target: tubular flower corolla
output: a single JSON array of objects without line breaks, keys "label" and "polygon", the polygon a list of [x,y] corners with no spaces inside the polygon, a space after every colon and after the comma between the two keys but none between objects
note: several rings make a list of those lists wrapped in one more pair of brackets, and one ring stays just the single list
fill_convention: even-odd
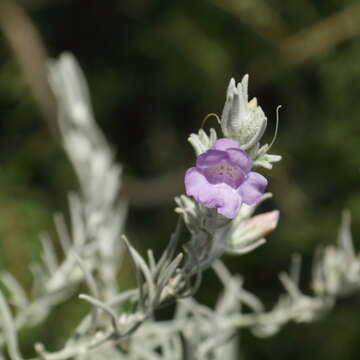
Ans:
[{"label": "tubular flower corolla", "polygon": [[187,170],[185,177],[185,182],[186,192],[188,196],[192,196],[197,202],[208,208],[216,208],[218,212],[228,218],[234,218],[238,213],[243,202],[250,205],[256,204],[260,199],[267,185],[267,181],[265,177],[256,172],[251,171],[252,165],[252,161],[244,150],[242,150],[238,142],[231,139],[224,138],[216,141],[214,145],[207,151],[199,155],[197,158],[196,166]]}]

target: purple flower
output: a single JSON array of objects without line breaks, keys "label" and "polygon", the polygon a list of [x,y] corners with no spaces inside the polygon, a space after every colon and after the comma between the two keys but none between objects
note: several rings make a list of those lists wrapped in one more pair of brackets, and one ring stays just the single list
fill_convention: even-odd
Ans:
[{"label": "purple flower", "polygon": [[234,140],[224,138],[216,141],[214,145],[207,151],[201,154],[197,158],[196,166],[188,169],[185,176],[185,181],[186,193],[207,208],[216,208],[218,212],[228,218],[234,218],[238,213],[243,202],[250,205],[255,204],[259,201],[267,185],[267,181],[265,177],[255,172],[251,172],[252,162],[247,153],[241,149],[239,143]]}]

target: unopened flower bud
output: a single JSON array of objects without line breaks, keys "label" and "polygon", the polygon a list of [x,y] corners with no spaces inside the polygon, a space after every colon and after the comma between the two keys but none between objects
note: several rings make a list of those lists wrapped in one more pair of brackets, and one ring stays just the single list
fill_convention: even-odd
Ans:
[{"label": "unopened flower bud", "polygon": [[263,111],[260,106],[258,106],[256,97],[249,102],[248,97],[248,80],[249,76],[245,75],[237,86],[234,79],[231,79],[228,87],[226,100],[221,119],[221,125],[223,133],[227,137],[238,141],[244,150],[249,150],[258,144],[265,131],[267,124],[267,119]]}]

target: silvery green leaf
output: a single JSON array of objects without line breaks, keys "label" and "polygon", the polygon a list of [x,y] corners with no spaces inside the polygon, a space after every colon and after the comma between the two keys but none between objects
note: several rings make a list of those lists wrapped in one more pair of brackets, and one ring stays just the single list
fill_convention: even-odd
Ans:
[{"label": "silvery green leaf", "polygon": [[279,155],[265,154],[256,159],[254,162],[254,167],[262,167],[270,170],[273,166],[273,163],[278,162],[282,159],[282,156]]},{"label": "silvery green leaf", "polygon": [[0,290],[0,327],[4,336],[5,342],[10,360],[22,360],[23,358],[20,352],[18,340],[17,331],[13,317],[11,311],[7,302],[2,292]]},{"label": "silvery green leaf", "polygon": [[180,235],[181,235],[182,225],[183,223],[181,218],[179,217],[175,231],[171,236],[170,240],[165,250],[164,251],[155,267],[154,276],[154,277],[158,277],[165,267],[166,267],[170,264],[173,259],[179,239]]},{"label": "silvery green leaf", "polygon": [[338,237],[338,244],[344,251],[349,259],[354,259],[356,255],[355,254],[352,237],[351,230],[351,215],[349,211],[348,210],[344,210],[342,215],[342,219],[339,230]]},{"label": "silvery green leaf", "polygon": [[40,235],[40,240],[42,244],[42,252],[41,256],[44,264],[45,265],[47,270],[51,275],[55,273],[58,267],[58,263],[53,243],[50,238],[48,234],[44,233]]},{"label": "silvery green leaf", "polygon": [[[95,316],[97,316],[97,311],[99,309],[103,311],[110,317],[115,333],[115,334],[119,334],[118,322],[117,315],[113,309],[107,304],[91,296],[85,294],[81,294],[80,293],[79,298],[88,302],[92,304],[93,306],[93,313],[96,314]],[[94,325],[96,326],[96,322]]]},{"label": "silvery green leaf", "polygon": [[192,234],[196,234],[200,232],[214,233],[217,229],[222,227],[229,223],[229,219],[217,213],[216,209],[207,208],[197,202],[191,198],[185,195],[180,196],[175,198],[175,202],[179,205],[176,207],[175,211],[183,216],[184,221],[187,227]]},{"label": "silvery green leaf", "polygon": [[153,301],[155,300],[156,294],[156,286],[153,279],[151,272],[148,266],[145,261],[135,248],[131,246],[126,237],[123,237],[125,243],[134,262],[138,267],[141,271],[144,276],[145,280],[148,287],[149,297],[150,306],[152,306]]},{"label": "silvery green leaf", "polygon": [[55,213],[53,217],[54,218],[54,222],[59,240],[61,246],[64,254],[66,255],[69,251],[71,247],[71,242],[70,237],[66,223],[64,217],[64,215],[60,213]]},{"label": "silvery green leaf", "polygon": [[152,274],[154,274],[156,270],[156,262],[154,254],[152,249],[148,249],[147,252],[147,257],[149,265],[150,270]]},{"label": "silvery green leaf", "polygon": [[215,130],[212,127],[210,130],[210,135],[207,135],[205,131],[202,129],[199,130],[198,134],[193,133],[189,136],[188,140],[191,144],[192,145],[197,156],[201,154],[211,148],[215,143],[217,139],[217,135]]},{"label": "silvery green leaf", "polygon": [[253,160],[253,166],[256,167],[262,167],[268,169],[272,169],[273,165],[273,163],[278,162],[283,158],[279,155],[268,154],[267,151],[269,150],[269,146],[270,145],[266,144],[251,154],[253,156],[251,156]]},{"label": "silvery green leaf", "polygon": [[203,219],[206,215],[208,213],[208,209],[207,209],[200,204],[195,201],[191,198],[185,195],[178,196],[180,197],[175,197],[175,201],[177,205],[175,212],[179,213],[183,217],[184,221],[190,232],[196,233],[202,225]]},{"label": "silvery green leaf", "polygon": [[24,289],[23,288],[17,280],[11,273],[7,272],[4,272],[0,274],[0,281],[5,285],[9,292],[11,297],[10,300],[11,300],[11,304],[14,305],[20,309],[23,309],[27,307],[29,303],[29,301],[26,294]]},{"label": "silvery green leaf", "polygon": [[160,274],[159,278],[157,282],[160,289],[162,289],[167,284],[170,279],[174,274],[178,268],[180,264],[183,259],[183,254],[179,253],[171,263],[166,267],[163,270]]},{"label": "silvery green leaf", "polygon": [[63,53],[57,61],[49,61],[49,65],[48,69],[49,79],[52,88],[57,97],[61,99],[66,110],[77,123],[82,124],[92,118],[92,112],[90,104],[90,98],[86,80],[83,73],[74,56],[70,53]]}]

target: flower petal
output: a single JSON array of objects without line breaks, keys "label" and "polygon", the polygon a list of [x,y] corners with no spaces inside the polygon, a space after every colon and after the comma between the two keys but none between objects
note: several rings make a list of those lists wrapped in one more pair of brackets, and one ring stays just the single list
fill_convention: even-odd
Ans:
[{"label": "flower petal", "polygon": [[234,218],[239,212],[242,201],[241,195],[235,190],[223,182],[215,185],[208,182],[203,174],[193,167],[186,172],[185,179],[186,194],[192,197],[204,206],[210,208],[216,208],[218,212],[228,218]]},{"label": "flower petal", "polygon": [[222,206],[216,206],[218,212],[224,216],[231,219],[235,218],[239,212],[242,203],[242,199],[238,192],[233,189],[225,184],[218,184],[216,191],[216,197],[222,200]]},{"label": "flower petal", "polygon": [[233,148],[240,149],[240,145],[239,142],[236,141],[231,139],[226,138],[222,138],[217,140],[212,148],[212,149],[225,151],[226,150],[230,148]]},{"label": "flower petal", "polygon": [[254,172],[250,172],[247,179],[242,183],[238,189],[239,194],[242,196],[243,201],[247,204],[252,205],[257,203],[260,199],[265,190],[268,183],[265,177],[258,173]]},{"label": "flower petal", "polygon": [[231,148],[226,150],[229,159],[229,163],[233,166],[237,168],[240,168],[245,174],[249,173],[252,167],[252,161],[248,155],[245,151],[239,148],[240,149],[232,148]]},{"label": "flower petal", "polygon": [[228,158],[227,152],[216,150],[211,149],[198,156],[196,166],[197,168],[201,169],[209,167],[216,165],[222,161],[223,160]]}]

